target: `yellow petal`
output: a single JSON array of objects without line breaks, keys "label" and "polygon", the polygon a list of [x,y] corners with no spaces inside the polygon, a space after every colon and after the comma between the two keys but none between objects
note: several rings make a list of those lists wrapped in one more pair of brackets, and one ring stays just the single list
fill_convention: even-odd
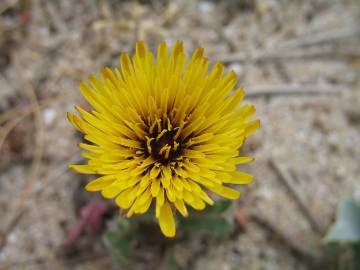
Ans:
[{"label": "yellow petal", "polygon": [[87,174],[95,174],[96,172],[96,170],[92,167],[94,166],[84,165],[69,165],[68,167],[71,169],[73,169],[78,172],[80,173]]},{"label": "yellow petal", "polygon": [[187,178],[188,176],[188,175],[187,171],[186,171],[179,167],[180,168],[176,168],[175,170],[176,174],[184,178]]},{"label": "yellow petal", "polygon": [[172,172],[169,166],[163,166],[162,170],[164,177],[165,177],[169,179],[171,179],[172,173]]},{"label": "yellow petal", "polygon": [[210,198],[206,192],[202,191],[201,190],[200,196],[204,201],[210,205],[213,205],[214,203],[214,201]]},{"label": "yellow petal", "polygon": [[183,193],[183,195],[185,202],[189,204],[193,202],[194,201],[194,197],[192,193],[187,191],[188,190],[184,190]]},{"label": "yellow petal", "polygon": [[241,88],[237,90],[234,95],[230,97],[227,101],[225,106],[222,112],[223,115],[229,113],[233,111],[236,107],[242,100],[244,96],[244,92],[242,88]]},{"label": "yellow petal", "polygon": [[159,222],[162,233],[167,237],[174,237],[175,235],[176,230],[174,217],[169,203],[167,202],[166,201],[162,207],[161,207],[159,215]]},{"label": "yellow petal", "polygon": [[78,123],[76,119],[76,115],[73,114],[69,112],[67,112],[67,117],[68,119],[71,123],[78,131],[83,132],[80,125]]},{"label": "yellow petal", "polygon": [[167,188],[170,184],[170,180],[172,179],[167,177],[163,174],[162,173],[160,180],[161,178],[161,182],[164,188]]},{"label": "yellow petal", "polygon": [[114,176],[102,176],[88,183],[85,187],[86,190],[91,192],[96,191],[102,190],[104,188],[112,184],[116,179]]},{"label": "yellow petal", "polygon": [[109,198],[113,198],[116,196],[121,192],[127,189],[128,189],[132,190],[134,195],[136,194],[136,192],[135,187],[137,190],[139,186],[135,184],[139,183],[139,179],[131,179],[127,181],[117,181],[110,185],[102,189],[101,194],[106,198],[111,199]]},{"label": "yellow petal", "polygon": [[111,199],[117,196],[119,193],[127,188],[127,184],[126,186],[122,186],[114,184],[109,186],[108,186],[104,188],[101,190],[101,194],[104,198],[109,199]]},{"label": "yellow petal", "polygon": [[172,179],[173,183],[173,186],[174,184],[175,189],[181,192],[182,191],[184,187],[182,181],[178,178],[180,177],[176,176]]},{"label": "yellow petal", "polygon": [[120,193],[120,195],[116,197],[115,202],[120,208],[126,209],[130,207],[135,199],[135,196],[129,197],[128,195],[133,192],[133,188],[130,188]]},{"label": "yellow petal", "polygon": [[249,136],[254,132],[260,127],[260,120],[256,119],[258,120],[255,120],[247,124],[246,127],[244,134],[247,138]]},{"label": "yellow petal", "polygon": [[139,198],[139,205],[143,205],[146,202],[151,198],[151,194],[150,189],[149,187]]},{"label": "yellow petal", "polygon": [[252,157],[238,157],[234,158],[230,159],[232,160],[229,160],[235,164],[242,164],[250,162],[254,160],[254,158]]},{"label": "yellow petal", "polygon": [[153,197],[156,197],[158,195],[160,188],[160,181],[156,179],[152,181],[151,188],[151,193]]},{"label": "yellow petal", "polygon": [[200,159],[205,158],[205,154],[202,153],[202,152],[189,149],[185,149],[183,152],[184,157],[192,158],[196,159]]},{"label": "yellow petal", "polygon": [[149,197],[148,200],[139,207],[136,212],[137,214],[141,214],[146,212],[149,208],[152,202],[152,197]]},{"label": "yellow petal", "polygon": [[183,200],[176,200],[174,204],[175,204],[176,209],[185,217],[189,216],[188,215],[188,212]]},{"label": "yellow petal", "polygon": [[242,172],[233,172],[231,173],[230,173],[232,177],[229,179],[223,180],[224,183],[241,184],[247,184],[252,182],[253,180],[253,176],[249,174]]},{"label": "yellow petal", "polygon": [[199,196],[195,195],[192,197],[195,198],[191,201],[186,201],[187,203],[195,209],[198,210],[203,210],[206,206],[206,204],[204,202]]},{"label": "yellow petal", "polygon": [[160,212],[160,210],[164,202],[164,190],[165,189],[161,188],[156,198],[156,204],[155,215],[158,219],[159,218]]},{"label": "yellow petal", "polygon": [[170,185],[165,189],[166,191],[166,195],[169,201],[171,202],[175,202],[176,199],[175,194],[173,189],[174,189],[172,185]]},{"label": "yellow petal", "polygon": [[221,185],[216,185],[214,186],[208,187],[208,189],[216,193],[225,198],[232,199],[238,199],[240,196],[240,192],[234,189]]},{"label": "yellow petal", "polygon": [[161,172],[161,168],[157,166],[153,166],[153,167],[150,172],[150,178],[151,178],[155,179],[159,174]]}]

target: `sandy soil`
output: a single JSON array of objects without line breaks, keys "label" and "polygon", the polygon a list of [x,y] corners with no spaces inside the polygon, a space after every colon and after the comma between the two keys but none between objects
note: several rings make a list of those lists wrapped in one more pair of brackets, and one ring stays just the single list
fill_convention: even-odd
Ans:
[{"label": "sandy soil", "polygon": [[[100,237],[93,240],[91,250],[82,250],[78,258],[66,259],[57,256],[58,248],[68,229],[75,221],[77,204],[73,194],[79,194],[78,186],[83,179],[66,169],[66,165],[80,160],[80,155],[75,146],[79,139],[65,117],[67,111],[72,111],[74,104],[83,102],[78,89],[79,81],[107,66],[117,65],[119,52],[131,51],[136,40],[144,39],[152,49],[162,40],[172,43],[178,39],[183,40],[189,53],[198,46],[204,47],[211,62],[224,60],[229,68],[237,71],[249,95],[245,101],[256,104],[258,118],[262,120],[262,128],[247,143],[243,153],[255,156],[256,162],[241,168],[256,175],[255,183],[242,190],[241,206],[251,217],[244,230],[225,240],[210,241],[205,244],[199,238],[177,245],[175,259],[182,269],[202,269],[306,269],[312,266],[304,260],[304,256],[310,256],[318,261],[326,261],[326,249],[321,239],[334,218],[336,204],[342,196],[350,196],[360,199],[360,82],[359,19],[360,5],[353,1],[318,0],[314,1],[267,0],[249,1],[87,1],[2,1],[0,7],[0,230],[7,240],[0,250],[0,269],[147,269],[158,269],[166,264],[153,258],[158,256],[148,251],[140,259],[130,262],[130,268],[120,268],[104,247]],[[310,221],[299,208],[298,204],[269,162],[280,168],[287,176],[291,186],[310,215]],[[24,210],[18,221],[11,224],[19,209]],[[340,269],[348,269],[346,265],[341,265]]]}]

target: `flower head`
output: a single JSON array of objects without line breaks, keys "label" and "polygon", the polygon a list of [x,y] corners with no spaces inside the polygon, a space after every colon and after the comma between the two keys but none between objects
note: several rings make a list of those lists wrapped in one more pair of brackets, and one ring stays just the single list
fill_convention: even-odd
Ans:
[{"label": "flower head", "polygon": [[252,181],[253,176],[236,170],[236,165],[254,160],[249,157],[239,157],[239,149],[246,137],[259,127],[259,120],[249,121],[256,109],[251,105],[238,106],[245,94],[242,88],[232,91],[238,81],[235,72],[224,73],[224,65],[217,63],[208,73],[208,60],[204,57],[202,48],[196,49],[190,60],[186,60],[182,42],[178,42],[172,47],[170,56],[165,42],[159,44],[156,60],[143,42],[138,42],[132,61],[127,54],[122,54],[120,58],[121,70],[105,68],[102,72],[101,77],[89,76],[90,84],[82,82],[79,88],[93,109],[90,113],[76,105],[81,117],[68,112],[68,119],[81,132],[85,134],[85,139],[90,143],[81,143],[80,147],[87,151],[82,155],[89,160],[86,165],[69,165],[80,173],[100,175],[86,185],[86,191],[100,191],[104,198],[113,199],[121,209],[127,209],[127,216],[145,213],[153,202],[160,227],[165,236],[172,238],[175,234],[175,220],[173,214],[176,210],[185,217],[188,216],[187,205],[197,210],[205,209],[206,204],[213,205],[214,201],[208,195],[209,191],[230,199],[239,199],[240,193],[227,184],[246,184]]}]

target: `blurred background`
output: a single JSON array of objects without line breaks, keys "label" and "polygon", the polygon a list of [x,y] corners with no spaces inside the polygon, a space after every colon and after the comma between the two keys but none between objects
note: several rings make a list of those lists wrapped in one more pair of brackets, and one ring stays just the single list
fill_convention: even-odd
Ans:
[{"label": "blurred background", "polygon": [[[100,0],[0,0],[0,269],[154,269],[207,269],[212,270],[257,269],[353,269],[356,256],[343,245],[333,247],[322,240],[336,219],[336,208],[342,198],[360,199],[360,3],[356,0],[317,0],[311,1],[269,0],[177,0],[132,1]],[[147,247],[138,242],[131,244],[136,254],[124,262],[116,260],[102,239],[106,225],[92,233],[82,232],[69,237],[82,215],[82,210],[97,197],[81,190],[86,179],[68,170],[66,164],[81,162],[80,152],[75,145],[81,140],[66,119],[66,111],[73,111],[73,104],[85,104],[78,90],[80,81],[108,66],[118,66],[118,57],[121,52],[133,52],[135,41],[143,39],[154,52],[159,42],[164,40],[171,44],[182,39],[188,54],[198,47],[204,47],[210,62],[223,61],[228,69],[236,72],[247,93],[246,102],[255,104],[262,126],[247,142],[243,150],[244,155],[255,156],[256,161],[240,168],[255,175],[254,183],[241,189],[243,198],[230,208],[233,214],[232,231],[228,236],[214,239],[195,237],[184,239],[172,247],[173,253],[170,264],[165,254],[167,245],[155,243]],[[100,211],[99,220],[107,224],[112,220]]]}]

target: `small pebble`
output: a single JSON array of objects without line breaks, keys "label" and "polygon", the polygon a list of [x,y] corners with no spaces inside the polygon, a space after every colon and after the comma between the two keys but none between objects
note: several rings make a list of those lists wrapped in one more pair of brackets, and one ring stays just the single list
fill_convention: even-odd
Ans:
[{"label": "small pebble", "polygon": [[52,124],[56,117],[56,113],[57,114],[55,109],[51,108],[48,108],[43,111],[43,119],[45,126],[50,126]]},{"label": "small pebble", "polygon": [[201,13],[211,13],[214,9],[214,4],[211,2],[207,1],[203,1],[199,3],[199,9]]}]

